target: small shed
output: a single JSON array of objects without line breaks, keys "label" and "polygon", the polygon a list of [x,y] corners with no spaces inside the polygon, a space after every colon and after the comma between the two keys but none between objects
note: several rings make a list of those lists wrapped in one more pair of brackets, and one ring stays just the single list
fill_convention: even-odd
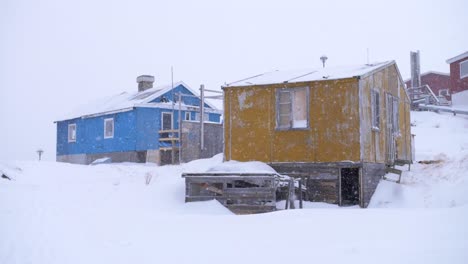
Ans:
[{"label": "small shed", "polygon": [[411,163],[410,102],[397,66],[394,61],[380,63],[341,67],[331,67],[293,71],[274,71],[260,74],[224,85],[224,152],[225,160],[251,161],[255,160],[267,163],[279,173],[304,179],[307,184],[308,196],[310,201],[334,203],[342,205],[357,204],[366,208],[380,179],[393,165]]}]

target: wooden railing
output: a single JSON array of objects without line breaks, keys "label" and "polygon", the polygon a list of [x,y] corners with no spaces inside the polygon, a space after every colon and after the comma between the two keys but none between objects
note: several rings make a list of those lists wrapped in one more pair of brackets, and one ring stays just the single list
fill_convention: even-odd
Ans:
[{"label": "wooden railing", "polygon": [[161,150],[170,150],[178,148],[177,143],[180,142],[179,131],[179,130],[172,129],[170,130],[161,130],[157,133],[159,133],[159,142],[171,142],[171,147],[163,147],[159,149]]}]

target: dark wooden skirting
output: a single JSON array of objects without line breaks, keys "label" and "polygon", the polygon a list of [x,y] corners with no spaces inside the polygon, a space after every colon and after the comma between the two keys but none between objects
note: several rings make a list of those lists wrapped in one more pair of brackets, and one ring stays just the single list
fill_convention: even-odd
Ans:
[{"label": "dark wooden skirting", "polygon": [[340,177],[342,168],[360,168],[360,207],[367,207],[378,183],[385,173],[385,164],[375,163],[347,162],[325,163],[299,163],[269,163],[278,173],[298,178],[302,178],[307,188],[306,200],[316,202],[325,202],[329,203],[340,204]]},{"label": "dark wooden skirting", "polygon": [[361,192],[362,197],[361,202],[361,207],[367,207],[374,193],[379,182],[385,174],[386,165],[382,163],[363,163],[362,171]]}]

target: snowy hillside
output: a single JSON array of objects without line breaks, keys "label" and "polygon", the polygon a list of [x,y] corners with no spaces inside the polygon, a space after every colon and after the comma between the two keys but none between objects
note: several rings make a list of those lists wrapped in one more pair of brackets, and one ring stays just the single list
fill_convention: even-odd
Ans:
[{"label": "snowy hillside", "polygon": [[290,210],[258,215],[236,216],[215,201],[184,204],[184,180],[179,176],[183,171],[202,172],[214,167],[223,168],[221,154],[206,160],[198,160],[179,166],[158,166],[125,163],[88,166],[48,162],[0,162],[0,170],[13,180],[0,178],[0,263],[227,263],[446,263],[468,263],[468,117],[426,112],[412,112],[413,132],[416,136],[416,159],[424,162],[411,165],[411,172],[403,166],[402,184],[381,181],[368,209],[342,208],[331,205],[307,203],[305,210]]}]

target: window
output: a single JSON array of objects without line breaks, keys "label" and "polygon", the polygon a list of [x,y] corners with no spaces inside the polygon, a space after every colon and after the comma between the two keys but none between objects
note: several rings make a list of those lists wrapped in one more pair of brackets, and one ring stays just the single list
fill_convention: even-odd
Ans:
[{"label": "window", "polygon": [[448,96],[449,94],[449,90],[447,89],[442,89],[440,90],[439,91],[439,96]]},{"label": "window", "polygon": [[[209,121],[209,115],[208,113],[204,113],[204,116],[203,121]],[[198,111],[195,115],[195,119],[196,121],[200,121],[200,114]]]},{"label": "window", "polygon": [[460,62],[460,79],[462,79],[466,77],[468,77],[468,60],[464,60],[466,61]]},{"label": "window", "polygon": [[185,120],[189,121],[190,119],[191,121],[191,113],[189,112],[185,112]]},{"label": "window", "polygon": [[309,105],[308,87],[300,87],[298,88],[293,88],[277,89],[277,106],[276,108],[277,126],[278,129],[283,129],[308,128],[308,113]]},{"label": "window", "polygon": [[400,133],[399,124],[399,99],[396,97],[392,97],[393,99],[393,120],[392,118],[393,126],[393,132],[398,135]]},{"label": "window", "polygon": [[372,129],[375,130],[379,130],[380,128],[380,94],[378,90],[372,89],[371,92],[371,102],[372,122]]},{"label": "window", "polygon": [[113,138],[114,136],[114,119],[112,118],[106,118],[108,119],[104,119],[104,138]]},{"label": "window", "polygon": [[69,124],[68,127],[68,142],[76,142],[76,124]]}]

